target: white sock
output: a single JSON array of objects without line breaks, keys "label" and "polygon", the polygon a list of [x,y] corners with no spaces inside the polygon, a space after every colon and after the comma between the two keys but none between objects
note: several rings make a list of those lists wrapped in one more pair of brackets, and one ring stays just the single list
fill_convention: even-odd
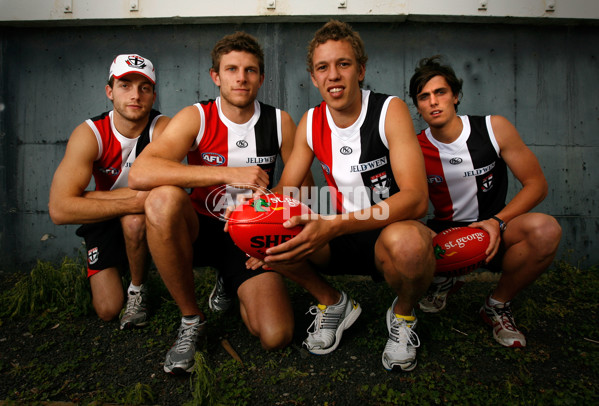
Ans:
[{"label": "white sock", "polygon": [[488,299],[488,304],[493,307],[498,306],[496,305],[504,304],[504,302],[501,302],[495,299],[493,299],[490,295]]},{"label": "white sock", "polygon": [[195,324],[199,323],[201,321],[199,315],[196,315],[192,316],[183,316],[182,319],[182,323],[184,323],[188,325]]},{"label": "white sock", "polygon": [[135,285],[131,282],[128,289],[128,292],[137,293],[139,293],[140,292],[142,287],[143,287],[143,284],[142,284],[138,286]]}]

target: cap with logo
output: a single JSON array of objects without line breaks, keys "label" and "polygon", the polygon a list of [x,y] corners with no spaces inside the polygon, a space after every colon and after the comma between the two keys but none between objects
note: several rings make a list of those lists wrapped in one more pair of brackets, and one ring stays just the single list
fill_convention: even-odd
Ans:
[{"label": "cap with logo", "polygon": [[154,84],[156,83],[155,71],[152,62],[148,59],[136,54],[121,54],[115,58],[111,65],[109,73],[109,81],[112,76],[117,79],[118,79],[128,74],[135,73],[140,74],[146,77]]}]

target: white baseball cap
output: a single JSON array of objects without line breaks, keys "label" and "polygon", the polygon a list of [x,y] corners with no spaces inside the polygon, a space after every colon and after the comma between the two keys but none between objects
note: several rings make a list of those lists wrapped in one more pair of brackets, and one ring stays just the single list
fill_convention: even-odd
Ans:
[{"label": "white baseball cap", "polygon": [[112,76],[118,79],[128,74],[135,73],[140,74],[146,77],[154,84],[156,83],[155,71],[152,62],[148,59],[136,54],[121,54],[115,58],[111,65],[109,73],[109,81]]}]

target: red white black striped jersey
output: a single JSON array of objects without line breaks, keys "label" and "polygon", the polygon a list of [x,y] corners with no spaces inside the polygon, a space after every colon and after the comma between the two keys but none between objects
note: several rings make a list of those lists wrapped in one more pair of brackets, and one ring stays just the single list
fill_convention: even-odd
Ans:
[{"label": "red white black striped jersey", "polygon": [[309,111],[307,118],[307,142],[320,162],[330,191],[333,204],[337,213],[351,212],[369,207],[387,198],[399,190],[393,176],[389,154],[388,144],[385,132],[385,120],[389,104],[393,96],[362,90],[362,108],[359,118],[349,128],[337,128],[324,101]]},{"label": "red white black striped jersey", "polygon": [[[230,167],[245,167],[258,165],[269,174],[270,180],[268,187],[272,186],[275,165],[282,141],[281,111],[271,106],[254,100],[254,114],[250,120],[243,124],[237,124],[229,120],[223,113],[220,106],[220,96],[216,99],[202,102],[195,104],[202,118],[202,124],[195,141],[187,156],[188,164],[193,165],[223,166]],[[192,203],[197,211],[203,214],[223,213],[227,206],[235,203],[236,195],[251,193],[250,191],[229,186],[216,185],[208,187],[194,188],[191,195]]]},{"label": "red white black striped jersey", "polygon": [[492,129],[490,116],[460,116],[463,124],[462,134],[451,144],[442,143],[434,139],[429,128],[419,134],[418,139],[424,155],[428,184],[429,196],[434,208],[434,219],[442,221],[471,222],[487,219],[499,212],[505,205],[508,182],[506,165],[500,155],[500,149]]},{"label": "red white black striped jersey", "polygon": [[156,110],[151,110],[148,123],[142,132],[138,137],[131,139],[120,134],[114,125],[113,118],[113,110],[85,121],[95,134],[98,144],[98,154],[94,162],[92,171],[97,190],[105,191],[128,187],[128,176],[130,167],[135,159],[152,139],[154,128],[161,114]]}]

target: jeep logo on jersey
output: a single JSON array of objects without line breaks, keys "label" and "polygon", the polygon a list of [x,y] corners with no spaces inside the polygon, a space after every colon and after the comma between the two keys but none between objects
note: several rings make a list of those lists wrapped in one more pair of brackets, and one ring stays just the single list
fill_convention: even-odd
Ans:
[{"label": "jeep logo on jersey", "polygon": [[244,140],[240,140],[236,142],[236,146],[240,148],[246,148],[248,146],[248,142]]},{"label": "jeep logo on jersey", "polygon": [[344,155],[348,155],[352,153],[353,151],[351,147],[347,146],[344,146],[340,148],[340,153]]},{"label": "jeep logo on jersey", "polygon": [[490,174],[490,175],[483,179],[481,186],[481,190],[484,192],[486,192],[493,188],[493,174]]},{"label": "jeep logo on jersey", "polygon": [[464,177],[477,176],[483,175],[490,172],[495,166],[497,162],[494,162],[489,165],[485,167],[482,168],[478,168],[471,171],[468,171],[464,172]]},{"label": "jeep logo on jersey", "polygon": [[379,168],[387,164],[388,161],[386,156],[369,162],[363,163],[361,163],[357,165],[352,165],[350,169],[352,173],[356,172],[360,173]]},{"label": "jeep logo on jersey", "polygon": [[437,175],[428,175],[427,178],[428,183],[430,184],[437,183],[441,183],[443,182],[443,178],[441,176]]},{"label": "jeep logo on jersey", "polygon": [[129,66],[139,69],[143,69],[146,65],[144,59],[137,55],[131,55],[133,56],[129,56],[126,62]]},{"label": "jeep logo on jersey", "polygon": [[120,170],[116,168],[109,167],[107,168],[98,168],[99,171],[110,176],[116,176],[119,174]]},{"label": "jeep logo on jersey", "polygon": [[255,164],[259,165],[260,164],[270,164],[275,162],[276,156],[272,155],[274,156],[260,157],[248,157],[246,163]]},{"label": "jeep logo on jersey", "polygon": [[462,158],[458,157],[454,157],[456,158],[452,158],[449,162],[450,164],[455,165],[461,164],[463,162]]},{"label": "jeep logo on jersey", "polygon": [[225,158],[221,155],[217,153],[209,152],[205,152],[207,153],[202,153],[202,158],[206,165],[215,166],[219,166],[224,164],[225,162]]}]

